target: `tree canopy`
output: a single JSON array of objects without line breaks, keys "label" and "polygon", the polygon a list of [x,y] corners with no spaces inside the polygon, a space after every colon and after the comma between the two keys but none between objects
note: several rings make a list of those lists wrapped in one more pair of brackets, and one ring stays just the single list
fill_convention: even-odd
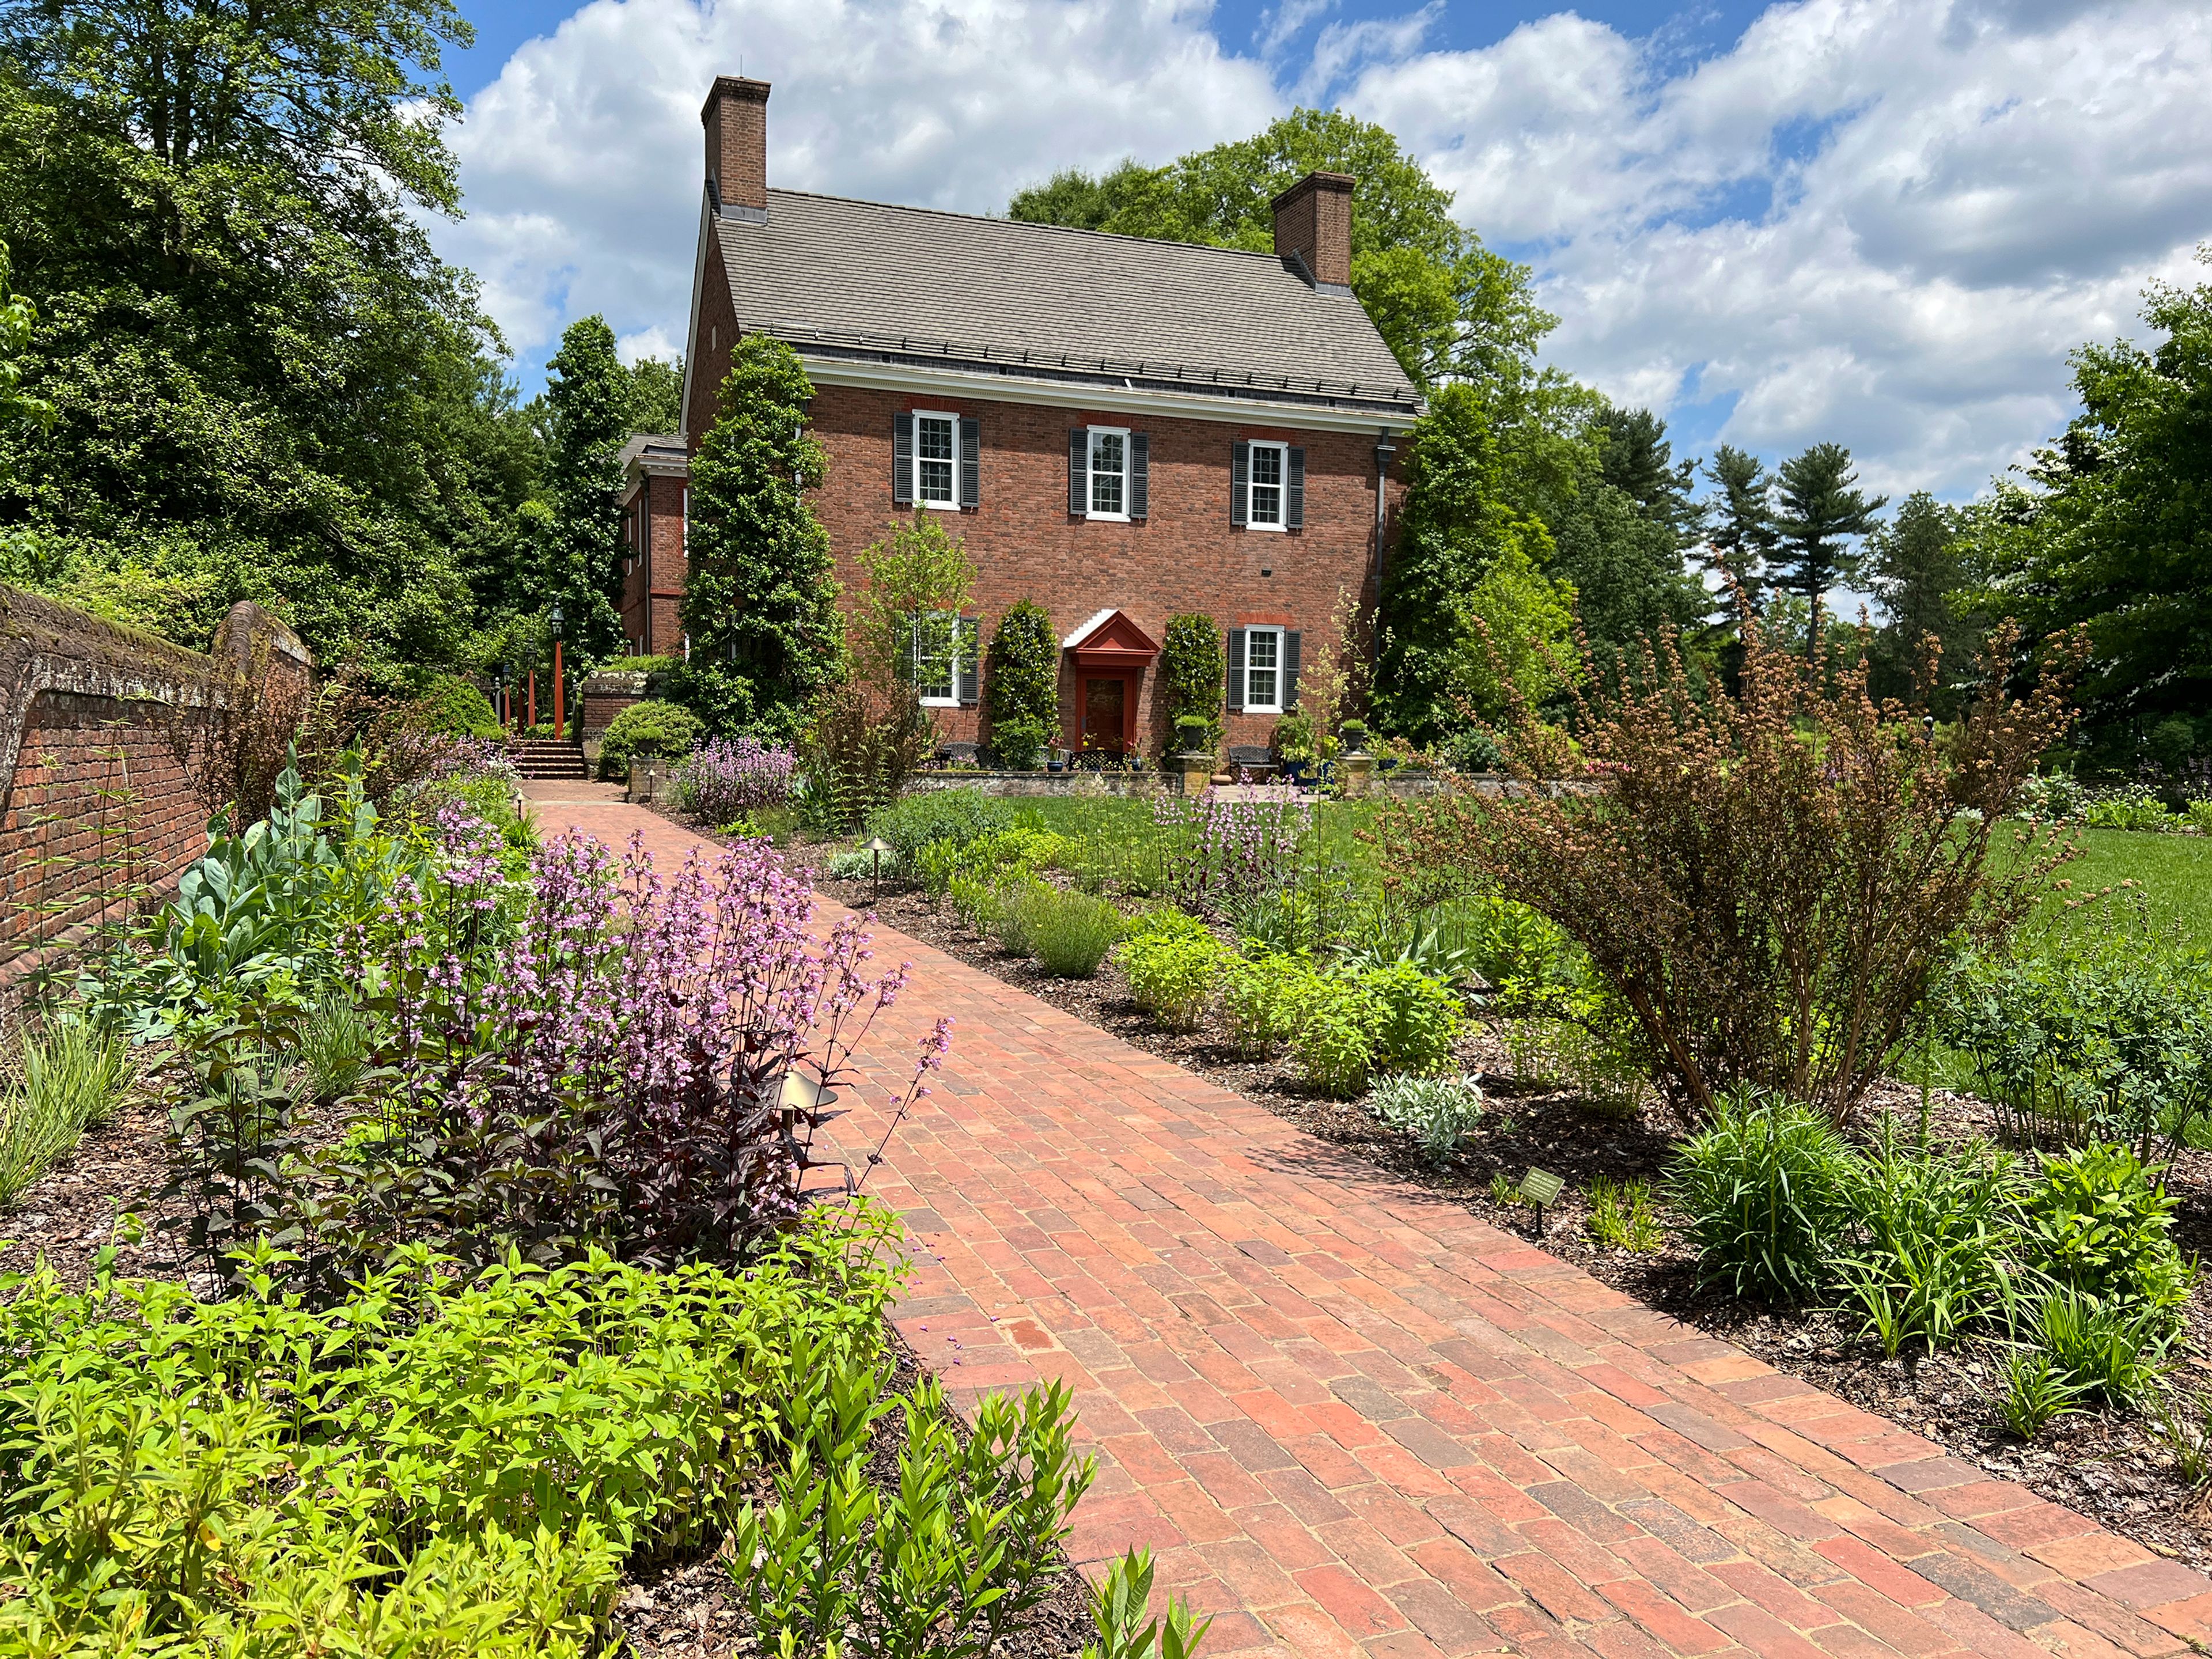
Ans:
[{"label": "tree canopy", "polygon": [[1127,161],[1101,177],[1069,170],[1014,196],[1008,214],[1016,219],[1262,252],[1273,248],[1273,198],[1312,171],[1343,171],[1358,178],[1352,216],[1352,286],[1408,375],[1420,386],[1450,378],[1516,383],[1533,374],[1537,346],[1557,319],[1535,306],[1528,269],[1493,252],[1451,216],[1452,194],[1434,183],[1385,128],[1341,112],[1300,108],[1250,138],[1191,153],[1158,168]]}]

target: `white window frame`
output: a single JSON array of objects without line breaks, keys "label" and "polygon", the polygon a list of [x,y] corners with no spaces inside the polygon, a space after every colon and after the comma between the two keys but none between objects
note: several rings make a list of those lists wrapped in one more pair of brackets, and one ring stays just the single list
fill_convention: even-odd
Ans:
[{"label": "white window frame", "polygon": [[[1127,428],[1092,427],[1088,429],[1088,450],[1085,486],[1090,509],[1085,517],[1107,522],[1130,522],[1128,508],[1130,503],[1132,431]],[[1097,461],[1101,438],[1119,438],[1121,459],[1118,471],[1121,510],[1115,512],[1100,511],[1096,507],[1100,471]]]},{"label": "white window frame", "polygon": [[[1247,465],[1245,528],[1265,532],[1278,533],[1285,532],[1290,483],[1288,455],[1290,446],[1286,441],[1254,441],[1249,444]],[[1278,481],[1272,487],[1276,491],[1276,515],[1273,522],[1263,522],[1255,514],[1259,488],[1262,488],[1258,480],[1258,458],[1263,450],[1274,452],[1278,458]]]},{"label": "white window frame", "polygon": [[[918,506],[938,511],[957,512],[961,507],[960,416],[946,410],[914,410],[914,430],[908,483],[913,501]],[[943,422],[948,429],[951,442],[950,460],[951,498],[945,501],[928,500],[922,495],[922,423],[926,421]]]},{"label": "white window frame", "polygon": [[960,708],[960,659],[963,641],[958,613],[941,611],[919,614],[916,623],[926,618],[932,623],[947,626],[950,643],[945,660],[947,665],[946,694],[942,696],[921,695],[921,669],[923,658],[920,651],[919,625],[910,647],[919,704],[926,708]]},{"label": "white window frame", "polygon": [[[1287,630],[1282,626],[1248,626],[1245,629],[1243,713],[1260,714],[1279,714],[1283,712],[1282,696],[1284,686],[1285,637]],[[1253,650],[1255,642],[1264,636],[1273,641],[1273,663],[1261,671],[1273,672],[1274,690],[1270,701],[1256,701],[1252,694],[1254,672]]]}]

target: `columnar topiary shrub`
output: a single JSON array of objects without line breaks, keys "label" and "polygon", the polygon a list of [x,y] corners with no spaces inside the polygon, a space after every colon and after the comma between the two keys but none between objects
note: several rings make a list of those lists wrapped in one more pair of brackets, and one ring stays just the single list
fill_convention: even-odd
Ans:
[{"label": "columnar topiary shrub", "polygon": [[1170,618],[1165,629],[1159,668],[1159,684],[1173,743],[1183,740],[1175,734],[1175,723],[1185,716],[1199,716],[1206,722],[1207,743],[1218,742],[1227,666],[1220,630],[1210,616],[1188,612]]},{"label": "columnar topiary shrub", "polygon": [[829,538],[803,493],[823,483],[825,454],[807,428],[805,407],[815,391],[789,347],[763,334],[749,334],[738,343],[720,397],[718,418],[703,436],[690,466],[688,549],[690,568],[683,607],[683,624],[693,644],[690,660],[676,678],[678,693],[718,736],[744,729],[788,744],[798,733],[819,697],[843,678],[846,659]]},{"label": "columnar topiary shrub", "polygon": [[[1556,924],[1585,950],[1594,971],[1634,1014],[1647,1063],[1678,1101],[1700,1117],[1734,1085],[1777,1089],[1839,1120],[1852,1111],[1905,1034],[1931,979],[1961,940],[1993,945],[2033,906],[2059,852],[2046,842],[1992,858],[1992,840],[2041,752],[2060,738],[2072,718],[2066,689],[2087,642],[2068,641],[2024,698],[2008,691],[2019,634],[2008,627],[1991,638],[1972,711],[1948,745],[1926,742],[1915,711],[1869,696],[1864,660],[1834,675],[1768,646],[1750,622],[1738,694],[1694,681],[1671,635],[1600,684],[1569,684],[1580,751],[1572,753],[1516,696],[1502,739],[1507,772],[1528,787],[1506,799],[1462,793],[1404,807],[1384,819],[1387,860],[1401,875],[1449,867],[1477,875]],[[1564,775],[1587,787],[1571,791],[1547,785]]]},{"label": "columnar topiary shrub", "polygon": [[1012,607],[995,629],[985,660],[985,703],[990,720],[990,744],[994,758],[1001,765],[1033,765],[1036,750],[1050,741],[1057,723],[1059,647],[1046,610],[1026,598]]}]

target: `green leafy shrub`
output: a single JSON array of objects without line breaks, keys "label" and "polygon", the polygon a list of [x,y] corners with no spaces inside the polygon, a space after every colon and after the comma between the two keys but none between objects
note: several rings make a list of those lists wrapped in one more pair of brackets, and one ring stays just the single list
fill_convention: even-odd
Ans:
[{"label": "green leafy shrub", "polygon": [[2149,788],[2137,785],[2091,793],[2082,807],[2081,819],[2089,828],[2135,831],[2165,831],[2178,828],[2181,821]]},{"label": "green leafy shrub", "polygon": [[939,841],[963,848],[1006,825],[1012,815],[1006,804],[972,788],[927,791],[899,798],[870,814],[865,827],[867,836],[882,838],[893,850],[884,856],[885,874],[915,879],[922,848]]},{"label": "green leafy shrub", "polygon": [[123,1043],[82,1018],[64,1014],[26,1035],[0,1078],[0,1210],[9,1206],[60,1157],[74,1147],[86,1129],[106,1119],[127,1099],[134,1085],[135,1068]]},{"label": "green leafy shrub", "polygon": [[2035,951],[1972,956],[1944,981],[1935,1001],[1934,1035],[1966,1058],[1975,1091],[2007,1109],[2013,1137],[2033,1144],[2126,1141],[2144,1163],[2168,1155],[2212,1115],[2212,966],[2201,947],[2162,931],[2132,895],[2103,895],[2090,902],[2063,934]]},{"label": "green leafy shrub", "polygon": [[1395,1073],[1377,1079],[1367,1101],[1368,1108],[1390,1126],[1409,1133],[1431,1158],[1442,1160],[1457,1148],[1474,1127],[1486,1107],[1481,1091],[1471,1080],[1461,1076],[1428,1076]]},{"label": "green leafy shrub", "polygon": [[456,674],[441,673],[428,676],[413,693],[418,718],[427,730],[449,736],[496,739],[505,735],[494,706],[485,694],[471,682]]},{"label": "green leafy shrub", "polygon": [[1632,1180],[1619,1184],[1601,1176],[1593,1179],[1589,1188],[1592,1208],[1587,1226],[1591,1237],[1603,1246],[1642,1254],[1656,1253],[1662,1242],[1652,1187],[1648,1181]]},{"label": "green leafy shrub", "polygon": [[1012,605],[995,627],[984,663],[984,702],[991,721],[990,747],[993,758],[1002,766],[1034,765],[1036,754],[1055,734],[1059,714],[1060,646],[1045,609],[1027,599]]},{"label": "green leafy shrub", "polygon": [[633,758],[674,759],[694,750],[704,734],[705,726],[690,710],[677,703],[647,698],[620,709],[611,721],[601,741],[599,767],[602,777],[624,777]]},{"label": "green leafy shrub", "polygon": [[955,874],[988,876],[993,873],[1030,872],[1057,866],[1066,854],[1067,844],[1063,836],[1034,826],[1019,824],[988,832],[971,841],[939,840],[924,844],[914,860],[914,872],[922,887],[933,894],[945,893]]},{"label": "green leafy shrub", "polygon": [[1699,1255],[1700,1274],[1709,1282],[1725,1283],[1734,1294],[1779,1304],[1801,1304],[1816,1296],[1827,1281],[1838,1243],[1849,1237],[1855,1162],[1849,1146],[1826,1117],[1785,1098],[1741,1089],[1720,1098],[1705,1127],[1683,1144],[1669,1172],[1670,1194],[1685,1216]]},{"label": "green leafy shrub", "polygon": [[273,1607],[361,1638],[332,1650],[368,1655],[581,1653],[606,1616],[622,1562],[687,1546],[721,1521],[721,1492],[776,1429],[780,1393],[793,1375],[873,1358],[896,1277],[869,1249],[884,1230],[821,1212],[745,1275],[702,1267],[657,1274],[599,1255],[548,1273],[512,1261],[467,1285],[446,1276],[421,1246],[320,1314],[267,1294],[276,1255],[263,1246],[243,1267],[246,1295],[203,1304],[174,1285],[102,1279],[86,1293],[66,1291],[49,1269],[15,1281],[0,1314],[0,1643],[12,1651],[61,1651],[66,1632],[106,1652],[111,1641],[170,1638],[194,1651],[307,1651],[231,1645]]},{"label": "green leafy shrub", "polygon": [[1372,1001],[1375,1011],[1374,1043],[1377,1063],[1394,1071],[1423,1073],[1436,1073],[1449,1064],[1466,1008],[1443,981],[1431,977],[1408,961],[1360,973],[1358,983]]},{"label": "green leafy shrub", "polygon": [[1204,921],[1171,904],[1158,904],[1140,912],[1127,922],[1129,939],[1212,938],[1211,929]]},{"label": "green leafy shrub", "polygon": [[1170,1595],[1164,1616],[1155,1620],[1147,1617],[1155,1569],[1148,1551],[1137,1547],[1109,1564],[1104,1580],[1091,1591],[1096,1639],[1084,1646],[1080,1659],[1192,1659],[1212,1622],[1211,1618],[1194,1623],[1188,1603]]},{"label": "green leafy shrub", "polygon": [[2170,1324],[2188,1298],[2196,1274],[2170,1236],[2176,1201],[2128,1147],[2102,1144],[2042,1158],[2041,1179],[2029,1189],[2023,1206],[2027,1235],[2022,1244],[2035,1262],[2057,1285],[2128,1313],[2147,1316],[2160,1329]]},{"label": "green leafy shrub", "polygon": [[1142,933],[1116,946],[1115,957],[1128,981],[1132,998],[1163,1029],[1178,1031],[1195,1030],[1222,978],[1229,952],[1208,933],[1202,932],[1167,934]]},{"label": "green leafy shrub", "polygon": [[1291,1012],[1291,1046],[1306,1085],[1333,1098],[1348,1098],[1359,1093],[1381,1057],[1378,1033],[1385,1016],[1379,999],[1358,980],[1337,976],[1316,976],[1297,997]]},{"label": "green leafy shrub", "polygon": [[1159,685],[1170,727],[1188,715],[1206,721],[1206,748],[1218,742],[1227,671],[1221,631],[1211,616],[1187,612],[1170,617],[1164,630],[1159,666]]},{"label": "green leafy shrub", "polygon": [[1047,887],[1027,902],[1025,919],[1033,953],[1048,975],[1064,978],[1094,977],[1102,961],[1123,933],[1122,916],[1112,902],[1079,893],[1066,893]]},{"label": "green leafy shrub", "polygon": [[680,659],[672,654],[619,656],[599,664],[593,672],[597,674],[606,675],[661,672],[674,668]]},{"label": "green leafy shrub", "polygon": [[1231,1042],[1239,1054],[1250,1059],[1268,1059],[1287,1041],[1297,1026],[1298,1012],[1318,984],[1320,977],[1310,961],[1290,954],[1267,953],[1226,963],[1224,972],[1223,1001]]},{"label": "green leafy shrub", "polygon": [[963,1444],[937,1382],[926,1378],[905,1401],[896,1486],[879,1493],[869,1475],[873,1424],[893,1407],[883,1395],[885,1371],[869,1363],[794,1375],[782,1415],[784,1455],[774,1471],[774,1500],[763,1508],[748,1501],[736,1519],[728,1565],[765,1650],[789,1655],[851,1652],[872,1659],[962,1659],[1000,1650],[1020,1619],[1043,1601],[1056,1575],[1070,1512],[1093,1479],[1094,1463],[1073,1454],[1069,1395],[1063,1383],[1031,1391],[1019,1402],[995,1395],[979,1403],[975,1431]]}]

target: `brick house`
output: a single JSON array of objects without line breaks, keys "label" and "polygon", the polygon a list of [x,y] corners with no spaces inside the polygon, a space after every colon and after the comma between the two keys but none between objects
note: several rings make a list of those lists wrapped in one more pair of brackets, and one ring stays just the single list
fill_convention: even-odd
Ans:
[{"label": "brick house", "polygon": [[[1158,752],[1168,734],[1156,663],[1167,621],[1182,611],[1210,614],[1227,639],[1229,742],[1262,744],[1295,698],[1301,658],[1328,634],[1340,589],[1373,601],[1398,489],[1390,471],[1395,443],[1421,409],[1418,394],[1349,288],[1352,178],[1316,173],[1276,198],[1274,254],[1228,251],[768,188],[765,82],[718,77],[703,110],[707,175],[686,352],[684,443],[696,450],[741,329],[769,331],[795,349],[817,390],[809,416],[830,462],[815,503],[849,589],[854,555],[917,508],[946,514],[978,574],[957,648],[923,666],[925,697],[948,741],[982,738],[977,659],[999,617],[1023,598],[1045,605],[1061,639],[1060,720],[1069,746]],[[657,573],[638,589],[651,642],[663,638]],[[640,454],[640,501],[663,481]]]},{"label": "brick house", "polygon": [[618,455],[623,477],[622,528],[624,580],[621,609],[622,625],[635,655],[681,654],[682,627],[679,614],[686,571],[684,535],[688,466],[688,447],[680,434],[633,437]]}]

